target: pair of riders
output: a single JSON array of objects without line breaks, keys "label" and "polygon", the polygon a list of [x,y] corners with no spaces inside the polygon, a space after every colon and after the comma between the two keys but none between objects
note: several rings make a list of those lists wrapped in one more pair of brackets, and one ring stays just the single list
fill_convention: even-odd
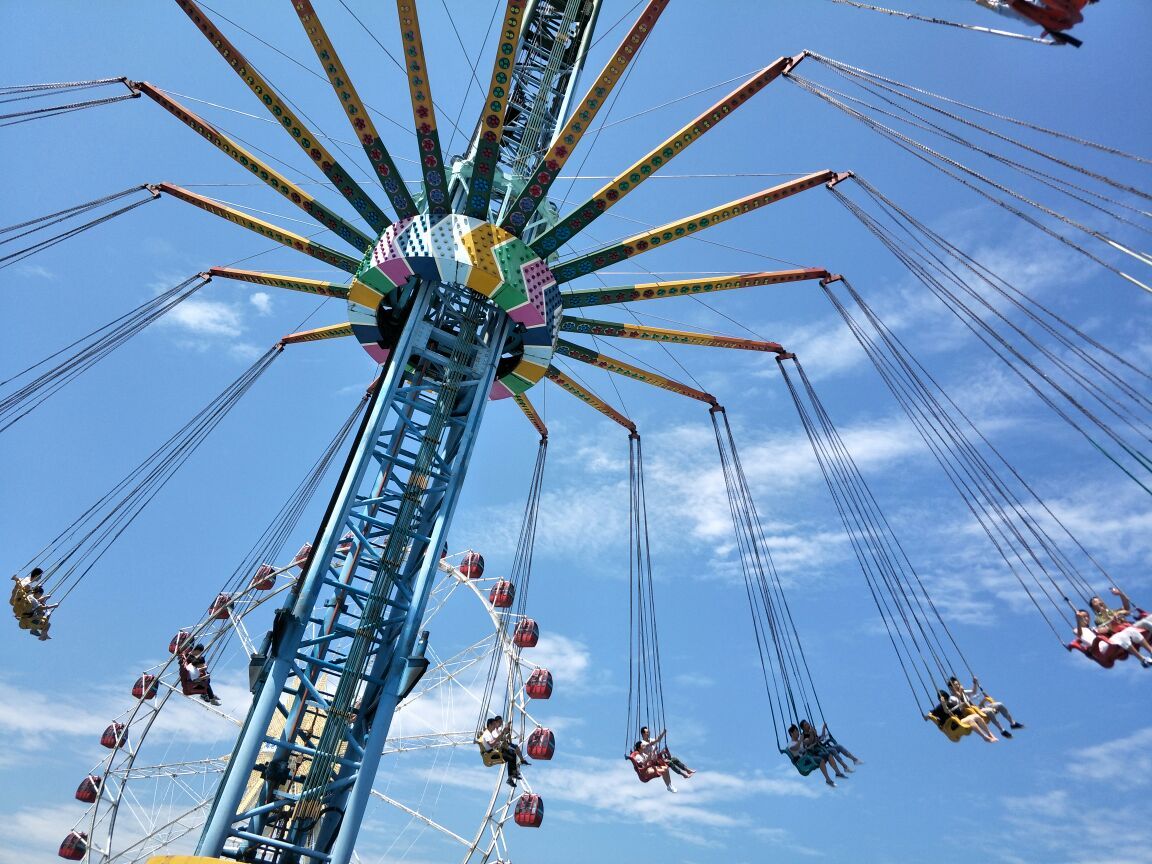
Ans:
[{"label": "pair of riders", "polygon": [[[1000,740],[990,730],[989,723],[1004,737],[1009,739],[1013,736],[1011,730],[1023,728],[1023,724],[1015,721],[1007,707],[993,699],[980,688],[978,680],[974,676],[972,689],[965,689],[957,677],[953,676],[948,679],[948,690],[938,690],[938,704],[923,716],[933,722],[951,739],[955,741],[970,731],[975,731],[989,744]],[[1008,725],[1008,730],[1002,726],[1000,716]]]},{"label": "pair of riders", "polygon": [[825,722],[819,734],[806,718],[789,727],[787,731],[791,742],[787,748],[789,758],[801,773],[806,775],[818,767],[828,786],[837,786],[827,771],[830,766],[836,777],[843,779],[854,769],[848,766],[843,757],[850,759],[854,765],[862,764],[862,760],[856,757],[832,736]]},{"label": "pair of riders", "polygon": [[632,763],[638,774],[645,783],[656,775],[662,778],[668,791],[673,793],[678,792],[672,783],[670,772],[674,772],[687,779],[695,773],[694,769],[689,769],[681,760],[671,754],[667,748],[659,746],[666,736],[666,730],[662,730],[656,737],[652,738],[648,726],[640,728],[640,740],[636,741],[632,751],[627,757]]},{"label": "pair of riders", "polygon": [[517,780],[521,780],[520,765],[531,765],[524,757],[520,747],[514,741],[514,733],[510,724],[506,724],[502,716],[498,715],[487,720],[484,729],[477,738],[483,755],[493,754],[505,762],[508,771],[507,784],[515,788]]},{"label": "pair of riders", "polygon": [[219,707],[221,701],[214,692],[211,686],[211,678],[207,665],[204,645],[196,644],[191,648],[179,655],[181,687],[185,695],[198,695],[202,700]]},{"label": "pair of riders", "polygon": [[1089,648],[1096,648],[1102,643],[1119,647],[1138,659],[1144,667],[1152,666],[1152,658],[1146,658],[1141,651],[1146,651],[1152,656],[1152,615],[1141,612],[1133,615],[1134,607],[1127,595],[1118,587],[1111,587],[1111,593],[1119,599],[1122,608],[1110,609],[1099,596],[1090,597],[1091,616],[1088,610],[1077,610],[1074,630],[1077,640]]},{"label": "pair of riders", "polygon": [[10,602],[21,629],[28,630],[42,642],[52,638],[49,634],[51,612],[60,604],[50,604],[50,597],[41,583],[45,577],[42,568],[34,568],[28,577],[11,576],[14,582],[10,597]]}]

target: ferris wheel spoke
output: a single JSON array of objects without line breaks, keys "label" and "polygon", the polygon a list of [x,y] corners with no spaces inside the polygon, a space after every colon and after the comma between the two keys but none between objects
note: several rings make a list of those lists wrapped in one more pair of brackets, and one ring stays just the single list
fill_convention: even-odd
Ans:
[{"label": "ferris wheel spoke", "polygon": [[753,76],[654,148],[646,155],[619,174],[557,224],[532,242],[530,247],[541,256],[551,254],[637,187],[727,117],[767,85],[792,69],[805,55],[782,57]]},{"label": "ferris wheel spoke", "polygon": [[389,738],[382,753],[389,754],[436,749],[453,748],[469,748],[475,745],[475,736],[473,731],[463,731],[459,732],[439,732]]},{"label": "ferris wheel spoke", "polygon": [[[418,209],[392,157],[384,144],[349,75],[309,0],[295,0],[292,5],[308,36],[323,68],[387,196],[400,219],[417,215]],[[370,240],[365,249],[373,244]]]},{"label": "ferris wheel spoke", "polygon": [[302,121],[275,90],[251,65],[246,58],[221,32],[193,0],[175,0],[226,61],[273,115],[278,124],[288,131],[301,147],[376,232],[381,232],[392,223],[320,141],[319,137],[306,127]]},{"label": "ferris wheel spoke", "polygon": [[[200,827],[203,821],[202,815],[210,803],[211,798],[200,801],[190,808],[155,828],[143,837],[125,846],[115,853],[107,852],[104,860],[105,864],[114,864],[118,861],[129,859],[133,861],[141,860],[135,853],[142,851],[149,853],[163,848]],[[188,821],[199,814],[200,818]],[[178,831],[173,830],[178,827]]]},{"label": "ferris wheel spoke", "polygon": [[507,210],[508,214],[499,226],[518,236],[544,200],[551,186],[632,61],[636,56],[669,0],[650,0],[647,4],[582,100],[572,112],[563,129],[556,134],[549,150],[526,175],[535,181],[526,185]]},{"label": "ferris wheel spoke", "polygon": [[437,128],[436,114],[424,51],[421,30],[415,0],[397,0],[396,4],[404,46],[405,70],[408,81],[421,168],[427,202],[426,207],[428,214],[434,218],[448,214],[449,203],[442,151]]},{"label": "ferris wheel spoke", "polygon": [[684,237],[836,179],[839,175],[831,170],[823,170],[727,203],[625,239],[613,245],[571,259],[553,268],[552,273],[558,283],[563,283]]},{"label": "ferris wheel spoke", "polygon": [[350,273],[355,273],[359,266],[359,261],[301,236],[206,197],[166,182],[150,185],[149,188],[165,193],[240,226]]},{"label": "ferris wheel spoke", "polygon": [[561,339],[557,341],[556,352],[561,355],[604,369],[610,372],[647,383],[715,406],[717,402],[713,395],[606,355]]},{"label": "ferris wheel spoke", "polygon": [[427,826],[432,828],[449,838],[466,847],[474,845],[461,836],[416,810],[373,788],[370,793],[374,797],[399,810]]},{"label": "ferris wheel spoke", "polygon": [[362,253],[372,245],[373,239],[318,201],[312,195],[223,133],[207,121],[147,82],[132,82],[134,86],[203,138],[294,204],[331,230]]},{"label": "ferris wheel spoke", "polygon": [[225,768],[228,762],[228,756],[221,756],[195,760],[167,763],[161,765],[141,766],[134,766],[126,771],[120,772],[112,771],[109,775],[122,781],[129,779],[140,779],[162,777],[173,777],[185,775],[205,776],[219,773]]}]

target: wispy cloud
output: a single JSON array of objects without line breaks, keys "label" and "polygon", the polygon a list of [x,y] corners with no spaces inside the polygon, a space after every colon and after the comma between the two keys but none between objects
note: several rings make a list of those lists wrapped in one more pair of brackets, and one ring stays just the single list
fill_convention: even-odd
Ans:
[{"label": "wispy cloud", "polygon": [[48,280],[56,280],[59,276],[54,272],[41,265],[37,264],[22,263],[16,270],[19,275]]},{"label": "wispy cloud", "polygon": [[[659,780],[642,785],[624,760],[570,755],[549,765],[546,772],[525,773],[528,780],[550,806],[549,818],[568,821],[641,823],[657,827],[679,839],[695,844],[709,844],[711,834],[758,829],[762,820],[752,810],[766,798],[778,797],[815,798],[822,794],[823,787],[783,773],[752,772],[737,774],[703,770],[690,779],[678,782],[678,795],[669,795]],[[462,771],[435,778],[447,784],[480,791],[491,787],[491,779],[480,771]],[[781,829],[771,829],[766,839],[795,851],[811,853]]]},{"label": "wispy cloud", "polygon": [[270,315],[272,310],[272,302],[271,295],[266,292],[255,292],[249,298],[249,302],[256,310],[259,315],[264,316]]},{"label": "wispy cloud", "polygon": [[242,314],[234,305],[193,296],[177,306],[168,313],[163,320],[166,325],[178,328],[192,335],[230,338],[239,336],[243,331]]}]

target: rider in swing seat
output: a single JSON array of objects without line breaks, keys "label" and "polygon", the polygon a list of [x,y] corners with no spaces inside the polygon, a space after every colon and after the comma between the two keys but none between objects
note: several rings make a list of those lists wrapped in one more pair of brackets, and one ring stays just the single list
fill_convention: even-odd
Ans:
[{"label": "rider in swing seat", "polygon": [[485,764],[491,766],[503,761],[507,767],[508,773],[507,781],[508,785],[515,787],[517,780],[522,779],[518,766],[530,764],[524,757],[518,745],[513,742],[513,732],[510,724],[505,724],[503,718],[498,715],[488,719],[478,741]]}]

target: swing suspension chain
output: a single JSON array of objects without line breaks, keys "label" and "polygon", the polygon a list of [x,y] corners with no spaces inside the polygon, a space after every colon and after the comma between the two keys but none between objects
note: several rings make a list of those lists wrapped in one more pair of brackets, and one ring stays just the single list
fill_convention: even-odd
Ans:
[{"label": "swing suspension chain", "polygon": [[878,81],[989,117],[1019,126],[1040,133],[1112,155],[1145,164],[1152,164],[1152,158],[1131,154],[1115,148],[988,110],[892,79],[824,56],[813,52],[806,52],[808,56],[821,63],[873,80]]},{"label": "swing suspension chain", "polygon": [[[1135,482],[1151,494],[1152,490],[1108,452],[1047,393],[1021,370],[1020,365],[1028,369],[1068,402],[1146,470],[1152,471],[1152,462],[1143,454],[1134,450],[1108,425],[1010,343],[937,279],[924,264],[913,259],[905,244],[856,204],[833,188],[832,193],[875,236],[931,291],[945,303],[946,307],[998,357],[1046,404]],[[1087,384],[1083,384],[1093,396],[1100,397]]]},{"label": "swing suspension chain", "polygon": [[[838,199],[922,281],[929,280],[937,287],[931,288],[947,307],[950,301],[964,311],[982,330],[1063,396],[1097,425],[1104,427],[1104,422],[1090,412],[1070,393],[1039,368],[1037,362],[1026,358],[984,319],[944,286],[942,279],[947,281],[1034,348],[1057,369],[1081,387],[1089,398],[1093,399],[1143,439],[1152,443],[1152,431],[1147,418],[1132,410],[1125,401],[1106,391],[1095,381],[998,310],[919,237],[894,213],[889,201],[880,196],[873,187],[865,186],[865,191],[905,236],[901,238],[872,218],[834,189]],[[1068,352],[1085,361],[1084,365],[1097,372],[1147,413],[1152,403],[1135,388],[1105,366],[1069,336],[1063,336],[1022,305],[1014,302],[1025,314],[1059,341]],[[1110,437],[1119,437],[1113,432]]]},{"label": "swing suspension chain", "polygon": [[[910,635],[921,634],[917,644],[927,647],[938,674],[945,675],[949,668],[945,649],[924,608],[925,589],[917,576],[916,581],[921,590],[917,592],[907,574],[916,574],[905,556],[903,565],[895,551],[899,544],[846,447],[807,379],[802,377],[806,398],[813,409],[808,424],[824,444],[833,476],[841,491],[845,510],[855,524],[851,532],[862,538],[860,545],[876,565],[876,571]],[[788,376],[786,367],[781,363],[780,367],[795,402],[798,395]],[[800,372],[799,362],[793,357],[793,362]],[[808,416],[802,402],[802,417]]]},{"label": "swing suspension chain", "polygon": [[[840,452],[846,465],[860,480],[859,487],[870,507],[893,560],[910,574],[915,584],[912,590],[917,603],[918,612],[927,617],[922,601],[927,605],[935,621],[940,624],[955,654],[971,675],[972,669],[965,655],[945,622],[927,588],[892,527],[835,427],[832,420],[798,359],[793,358],[794,365],[822,425],[829,430],[831,438]],[[947,651],[935,630],[931,629],[940,657],[946,656]]]},{"label": "swing suspension chain", "polygon": [[60,602],[77,586],[118,538],[134,521],[212,431],[267,370],[284,347],[278,344],[272,347],[181,428],[51,541],[28,562],[26,568],[36,561],[44,561],[45,579],[53,578],[51,591],[67,588]]},{"label": "swing suspension chain", "polygon": [[817,717],[822,724],[825,719],[806,655],[778,572],[774,564],[764,531],[739,455],[725,409],[717,407],[710,411],[735,532],[748,603],[771,712],[777,747],[784,753],[782,734],[791,723],[797,723],[800,719]]},{"label": "swing suspension chain", "polygon": [[[629,686],[625,752],[630,753],[638,728],[648,725],[654,737],[667,730],[651,558],[651,548],[646,508],[646,495],[641,438],[637,432],[629,435],[629,574],[631,587],[629,597]],[[669,747],[666,736],[663,745]]]},{"label": "swing suspension chain", "polygon": [[496,688],[500,681],[504,654],[502,648],[512,640],[511,629],[526,617],[527,599],[530,582],[547,450],[547,438],[542,438],[539,444],[509,579],[516,592],[515,606],[511,614],[500,614],[501,626],[496,636],[498,643],[490,658],[476,729],[477,735],[484,730],[487,718],[499,714],[509,720],[519,673],[521,649],[513,643],[511,648],[513,660],[509,661],[500,711],[493,711]]},{"label": "swing suspension chain", "polygon": [[[806,678],[801,673],[799,660],[802,654],[798,631],[792,618],[778,573],[775,567],[762,526],[738,452],[726,412],[720,412],[724,423],[724,435],[730,462],[740,520],[745,530],[746,548],[750,556],[755,583],[771,614],[769,619],[774,636],[774,642],[783,649],[782,657],[786,664],[786,681],[795,682],[788,691],[793,721],[801,720],[799,710],[801,704],[805,715],[812,716],[809,693],[814,694],[814,688],[805,686]],[[792,694],[797,689],[800,694],[798,701]]]},{"label": "swing suspension chain", "polygon": [[62,104],[36,109],[0,114],[0,123],[0,127],[6,127],[80,110],[138,98],[143,94],[133,89],[132,92],[117,96]]},{"label": "swing suspension chain", "polygon": [[[1009,547],[1053,607],[1057,617],[1063,612],[1060,601],[1070,606],[1069,588],[1058,585],[1042,558],[1025,535],[1029,533],[1072,587],[1086,597],[1093,592],[1088,582],[1030,512],[1024,502],[1012,492],[933,394],[944,392],[847,282],[846,287],[884,343],[878,346],[840,300],[825,286],[826,293],[915,427],[961,497],[972,516],[976,519],[1059,641],[1061,637],[1023,578],[1005,546]],[[1111,578],[1036,493],[1005,460],[945,393],[951,408],[1010,471],[1032,497],[1110,582]],[[919,367],[933,387],[931,391],[913,367]],[[1045,576],[1043,581],[1033,569],[1033,565]]]},{"label": "swing suspension chain", "polygon": [[0,433],[8,429],[69,383],[77,378],[159,318],[190,297],[210,281],[209,277],[201,275],[192,277],[141,304],[118,318],[87,334],[1,382],[0,387],[15,381],[79,345],[84,346],[0,400]]},{"label": "swing suspension chain", "polygon": [[8,254],[0,258],[0,269],[4,269],[37,253],[60,243],[101,224],[159,198],[159,192],[148,190],[147,186],[131,188],[118,193],[23,223],[5,228],[0,230],[0,234],[35,225],[28,230],[0,241],[2,245],[92,210],[107,203],[138,191],[150,191],[150,197],[134,202],[82,224]]},{"label": "swing suspension chain", "polygon": [[[986,199],[1129,282],[1152,294],[1152,288],[1102,259],[1082,246],[1041,222],[1037,218],[1005,200],[997,197],[980,186],[974,180],[985,184],[1093,237],[1111,247],[1147,264],[1152,261],[1104,235],[1025,196],[957,161],[884,125],[840,101],[813,83],[796,75],[785,76],[803,89],[860,121],[877,133],[912,155]],[[955,172],[944,165],[953,166]]]},{"label": "swing suspension chain", "polygon": [[[808,54],[811,58],[825,65],[847,80],[852,82],[896,108],[926,123],[926,119],[878,93],[866,84],[943,116],[1050,161],[1068,170],[1077,172],[1114,188],[1144,199],[1152,200],[1152,194],[1091,170],[1079,164],[1064,159],[968,119],[956,113],[948,111],[902,92],[902,88],[944,99],[872,73],[816,54]],[[998,158],[993,154],[955,136],[953,140],[971,147],[993,158]],[[937,126],[929,124],[936,131],[949,136],[954,134]],[[1106,198],[1111,203],[1124,207],[1129,206],[1121,202]],[[1152,215],[1135,208],[1130,208],[1144,216]],[[970,106],[963,105],[970,110],[980,110]],[[1150,161],[1128,156],[1139,161]],[[1042,175],[1054,180],[1049,174]]]},{"label": "swing suspension chain", "polygon": [[361,398],[318,457],[235,569],[224,591],[234,592],[244,588],[258,562],[273,561],[283,550],[284,545],[297,526],[337,456],[345,446],[354,427],[365,411],[372,392],[371,387]]},{"label": "swing suspension chain", "polygon": [[[1122,379],[1119,373],[1105,366],[1101,354],[1148,382],[1152,382],[1152,374],[1127,360],[984,266],[939,234],[918,220],[861,177],[854,176],[854,180],[891,220],[947,274],[952,283],[986,306],[986,302],[970,288],[966,279],[956,273],[938,257],[925,241],[946,252],[985,285],[1003,297],[1038,326],[1059,341],[1066,350],[1076,355],[1079,360],[1106,378],[1127,396],[1147,409],[1152,410],[1152,399],[1140,392],[1137,386]],[[1094,350],[1086,350],[1084,343]],[[1036,348],[1042,347],[1033,341]]]},{"label": "swing suspension chain", "polygon": [[945,19],[920,15],[859,2],[855,0],[831,0],[831,2],[867,11],[872,11],[916,21],[948,26],[965,30],[1030,42],[1043,45],[1057,45],[1058,43],[1052,40],[998,29],[952,21]]},{"label": "swing suspension chain", "polygon": [[[1018,550],[1023,547],[1043,571],[1043,565],[1010,517],[1010,506],[1005,506],[990,487],[993,478],[981,475],[980,461],[972,463],[963,438],[951,430],[941,431],[947,415],[935,410],[938,406],[918,404],[907,391],[912,385],[900,379],[899,372],[884,360],[880,373],[939,463],[970,512],[984,529],[1031,599],[1031,591],[1018,574],[1006,548],[1010,549],[1022,566],[1035,578],[1028,561]],[[864,332],[858,322],[848,316],[845,320],[858,338],[876,350],[880,350]],[[1058,588],[1054,594],[1044,592],[1059,614],[1058,600],[1062,593]],[[1033,602],[1047,621],[1046,616],[1033,597]],[[974,502],[984,502],[978,509]]]},{"label": "swing suspension chain", "polygon": [[[952,665],[940,635],[942,630],[963,666],[972,670],[891,528],[883,516],[868,486],[806,376],[801,374],[807,406],[781,359],[778,364],[832,495],[891,641],[896,646],[903,645],[907,663],[898,647],[897,653],[914,698],[920,704],[907,668],[912,668],[930,701],[934,690],[930,683],[935,676],[945,680],[951,674]],[[898,627],[904,635],[898,639],[892,631]],[[793,357],[798,373],[803,371]]]},{"label": "swing suspension chain", "polygon": [[[830,475],[829,458],[825,442],[817,437],[806,408],[797,402],[798,415],[815,454],[824,480],[832,494],[834,505],[845,527],[848,538],[864,575],[866,584],[883,624],[915,703],[919,710],[920,698],[917,686],[931,697],[931,669],[926,676],[921,673],[917,658],[913,657],[909,646],[913,642],[896,637],[896,615],[890,607],[888,596],[879,590],[879,574],[874,572],[874,565],[861,546],[860,533],[850,529],[851,519]],[[923,662],[922,654],[918,660]]]},{"label": "swing suspension chain", "polygon": [[[1152,214],[1104,194],[1070,182],[1054,175],[1001,155],[978,145],[902,106],[882,94],[875,92],[867,84],[855,81],[860,88],[914,119],[910,120],[903,116],[881,108],[832,88],[823,88],[825,92],[878,114],[907,124],[915,128],[935,134],[1019,172],[1089,208],[1147,234],[1152,234],[1152,229],[1082,196],[1086,195],[1113,206],[1146,217]],[[1103,176],[1084,171],[1088,175],[1139,197],[1152,198],[1148,193],[1119,183]],[[1092,233],[1090,229],[1065,219],[1070,224]],[[1099,238],[1111,244],[1111,240],[1100,234]],[[1049,157],[1060,163],[1066,164],[1054,157]]]}]

